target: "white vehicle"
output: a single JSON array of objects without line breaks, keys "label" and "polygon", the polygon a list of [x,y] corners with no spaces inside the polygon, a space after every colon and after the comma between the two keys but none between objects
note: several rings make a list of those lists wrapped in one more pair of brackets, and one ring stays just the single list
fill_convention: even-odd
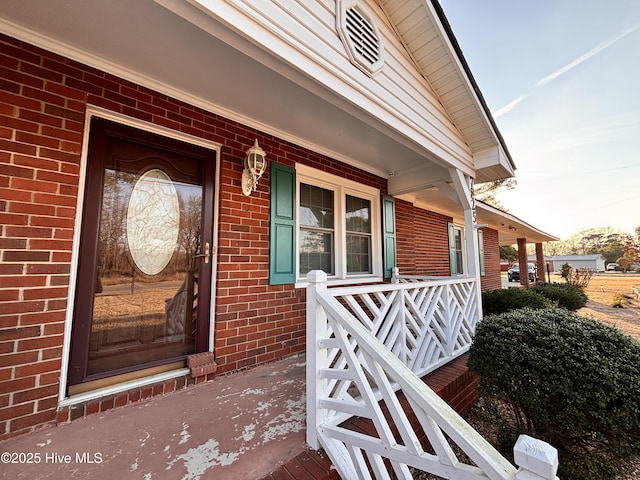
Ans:
[{"label": "white vehicle", "polygon": [[606,268],[607,271],[613,271],[618,270],[619,266],[617,263],[609,263]]}]

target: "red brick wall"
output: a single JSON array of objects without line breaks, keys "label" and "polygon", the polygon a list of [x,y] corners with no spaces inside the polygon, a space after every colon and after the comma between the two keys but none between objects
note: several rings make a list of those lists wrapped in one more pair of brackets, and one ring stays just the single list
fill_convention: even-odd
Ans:
[{"label": "red brick wall", "polygon": [[[414,207],[411,203],[396,199],[397,259],[400,274],[411,275],[434,275],[449,276],[448,224],[453,219],[447,216]],[[482,291],[501,288],[499,248],[498,231],[486,228],[483,229],[484,243],[485,275],[481,277],[481,287]]]},{"label": "red brick wall", "polygon": [[79,162],[86,95],[68,84],[66,74],[70,68],[59,59],[1,36],[0,72],[0,300],[0,438],[6,433],[28,431],[30,427],[54,420],[56,412],[76,200],[78,189]]},{"label": "red brick wall", "polygon": [[450,275],[448,241],[448,223],[452,221],[451,217],[416,208],[410,203],[396,198],[395,206],[396,214],[397,263],[401,275],[439,275],[446,276]]},{"label": "red brick wall", "polygon": [[498,231],[484,227],[483,231],[484,247],[485,275],[481,277],[481,287],[482,291],[497,289],[502,288],[501,277],[501,271],[499,246]]},{"label": "red brick wall", "polygon": [[[292,166],[298,162],[375,187],[385,194],[387,181],[153,91],[0,34],[0,221],[0,426],[0,438],[29,431],[32,427],[56,420],[56,412],[78,187],[82,137],[87,103],[222,144],[220,190],[219,240],[216,303],[215,347],[218,372],[229,372],[305,350],[304,291],[295,290],[292,285],[268,286],[269,210],[269,171],[251,198],[241,194],[240,181],[244,155],[256,137],[268,155],[268,160]],[[82,411],[95,410],[90,404]]]},{"label": "red brick wall", "polygon": [[[229,372],[304,351],[305,347],[305,291],[290,285],[268,286],[269,260],[269,195],[270,169],[263,177],[256,192],[249,197],[243,196],[240,186],[243,159],[250,142],[245,141],[230,155],[224,156],[221,183],[222,195],[219,222],[219,249],[216,303],[215,350],[219,373]],[[293,167],[297,162],[380,189],[382,194],[386,193],[386,180],[366,173],[326,157],[273,138],[258,134],[259,144],[266,150],[268,162],[276,162]],[[249,140],[257,135],[244,129],[244,133]],[[235,132],[243,129],[240,125],[234,125]],[[218,139],[226,145],[229,141]]]},{"label": "red brick wall", "polygon": [[[131,392],[56,413],[62,354],[81,155],[86,106],[90,104],[222,144],[221,163],[215,334],[215,352],[219,373],[234,371],[305,350],[305,319],[304,290],[297,290],[291,285],[268,286],[269,218],[269,170],[250,198],[241,194],[240,181],[244,155],[256,137],[271,161],[291,166],[297,162],[386,191],[386,180],[367,173],[121,79],[0,34],[0,439],[26,432],[37,426],[58,420],[62,421],[145,397],[146,392]],[[396,201],[398,263],[402,274],[448,275],[447,223],[452,219],[413,207],[409,202]],[[179,388],[190,382],[178,380],[176,386],[165,384],[147,390],[161,393]]]}]

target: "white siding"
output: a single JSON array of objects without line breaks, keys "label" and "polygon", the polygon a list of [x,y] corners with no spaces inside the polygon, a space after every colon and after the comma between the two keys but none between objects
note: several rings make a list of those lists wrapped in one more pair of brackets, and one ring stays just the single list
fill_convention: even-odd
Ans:
[{"label": "white siding", "polygon": [[[326,88],[348,101],[405,137],[433,153],[445,162],[473,175],[473,159],[470,149],[410,55],[402,44],[386,15],[374,2],[366,2],[370,10],[375,16],[384,43],[385,64],[380,72],[371,77],[352,64],[336,30],[335,1],[281,0],[266,1],[242,0],[228,0],[224,9],[219,2],[212,0],[198,0],[212,15],[266,49],[273,55],[305,72]],[[440,81],[447,82],[444,76]]]}]

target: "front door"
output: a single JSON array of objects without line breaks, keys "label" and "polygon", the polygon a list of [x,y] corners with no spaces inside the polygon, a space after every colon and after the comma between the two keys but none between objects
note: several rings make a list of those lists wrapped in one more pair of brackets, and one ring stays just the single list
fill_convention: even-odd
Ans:
[{"label": "front door", "polygon": [[182,366],[187,355],[208,350],[208,344],[212,259],[215,152],[210,150],[95,117],[91,123],[77,284],[75,300],[69,373],[70,394],[86,390],[89,385],[102,385]]}]

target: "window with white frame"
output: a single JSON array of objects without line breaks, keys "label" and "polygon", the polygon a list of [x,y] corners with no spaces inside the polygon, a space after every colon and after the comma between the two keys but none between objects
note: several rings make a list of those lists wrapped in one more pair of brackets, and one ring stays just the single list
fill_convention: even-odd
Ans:
[{"label": "window with white frame", "polygon": [[[461,275],[465,274],[466,266],[465,245],[463,228],[452,223],[449,223],[449,232],[448,236],[449,248],[450,270],[450,275]],[[478,248],[479,272],[481,276],[485,275],[484,240],[484,235],[482,230],[477,230]]]},{"label": "window with white frame", "polygon": [[372,273],[371,228],[371,201],[350,195],[346,195],[346,242],[347,274],[363,274]]},{"label": "window with white frame", "polygon": [[449,225],[449,232],[448,236],[449,246],[450,272],[451,275],[460,275],[464,274],[464,251],[463,244],[464,246],[463,228],[451,223]]},{"label": "window with white frame", "polygon": [[305,274],[312,270],[322,270],[329,275],[333,275],[335,271],[334,253],[335,249],[335,191],[307,184],[301,183],[299,189],[300,193],[299,206],[299,269],[301,274]]},{"label": "window with white frame", "polygon": [[298,201],[298,279],[303,281],[309,271],[319,269],[325,271],[330,279],[339,280],[360,279],[364,277],[382,277],[382,253],[380,229],[380,198],[378,189],[370,187],[305,166],[296,165]]}]

